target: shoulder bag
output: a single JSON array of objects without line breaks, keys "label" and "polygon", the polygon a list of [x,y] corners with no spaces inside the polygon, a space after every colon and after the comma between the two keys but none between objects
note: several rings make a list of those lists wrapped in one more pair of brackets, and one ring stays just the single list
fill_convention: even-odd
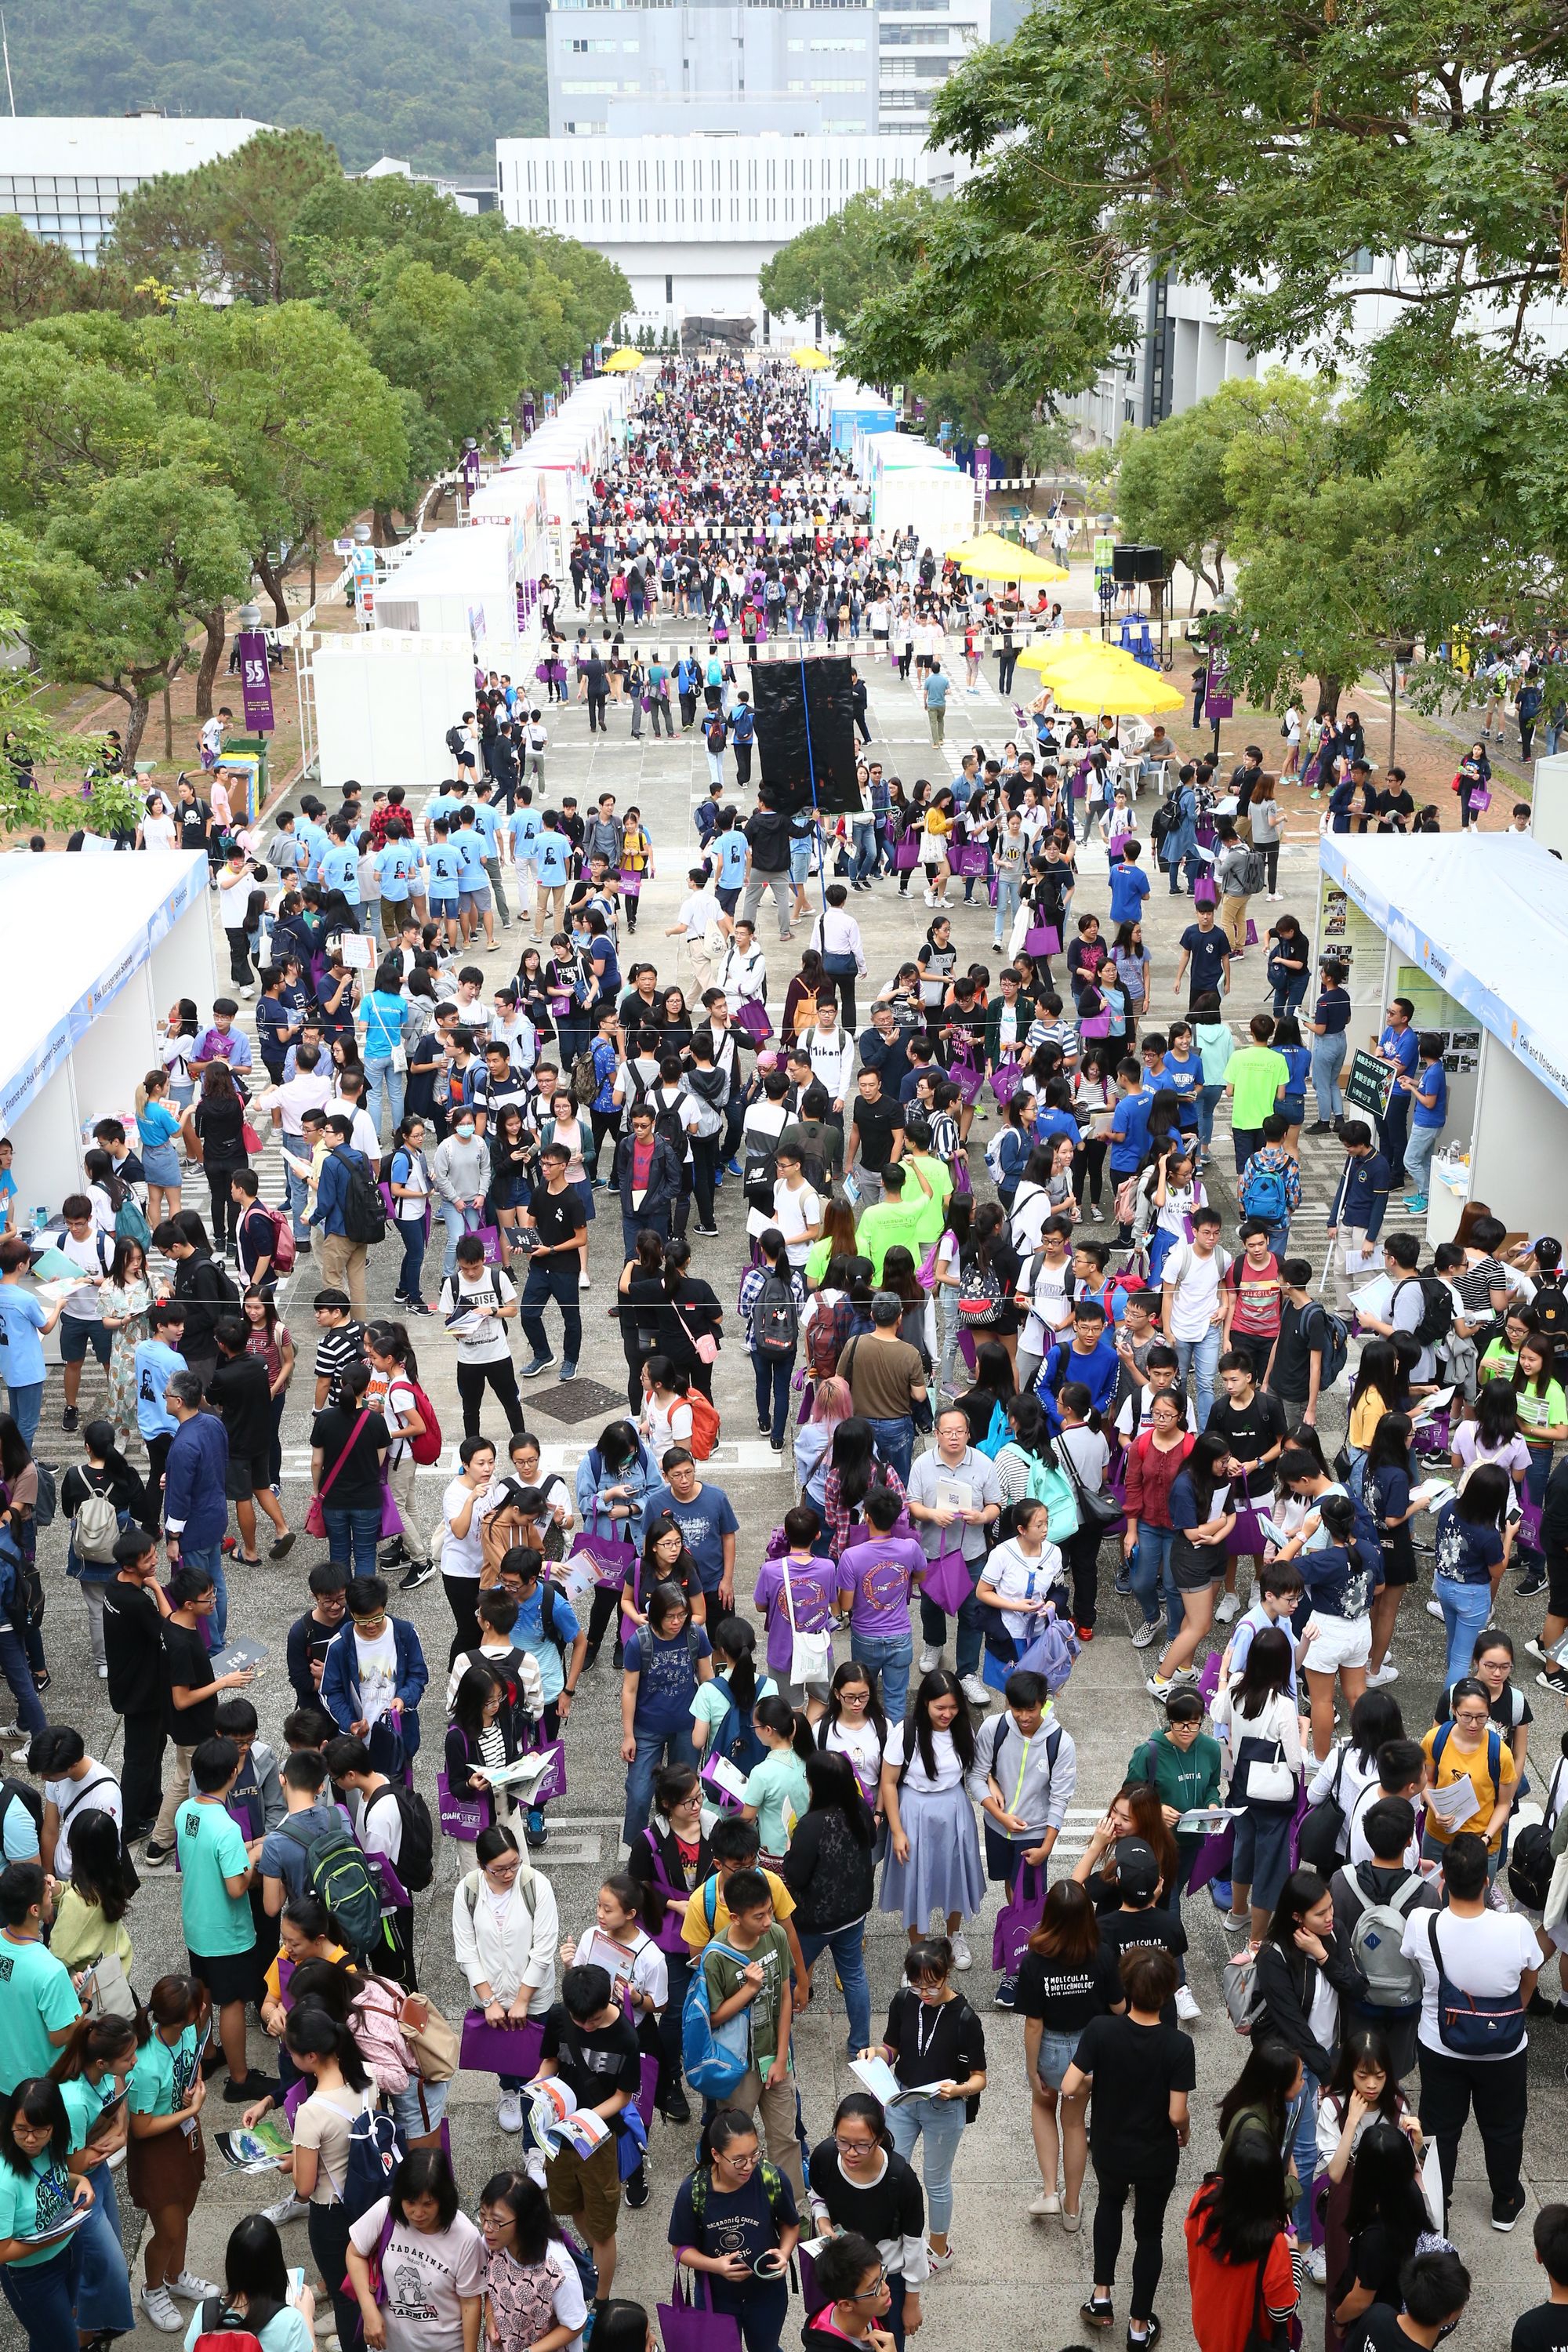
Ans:
[{"label": "shoulder bag", "polygon": [[362,1430],[368,1421],[369,1412],[367,1408],[360,1412],[348,1440],[317,1493],[312,1497],[305,1518],[305,1533],[324,1540],[328,1533],[324,1515],[325,1499],[353,1449]]}]

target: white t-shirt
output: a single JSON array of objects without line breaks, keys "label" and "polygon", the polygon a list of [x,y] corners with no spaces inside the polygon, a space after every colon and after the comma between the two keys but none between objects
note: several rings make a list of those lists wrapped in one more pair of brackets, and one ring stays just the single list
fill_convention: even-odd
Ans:
[{"label": "white t-shirt", "polygon": [[825,1750],[843,1753],[848,1757],[867,1801],[875,1806],[883,1755],[881,1744],[875,1725],[868,1720],[853,1726],[842,1720],[827,1726],[819,1741]]},{"label": "white t-shirt", "polygon": [[[1016,1539],[1007,1539],[994,1549],[984,1566],[984,1580],[1004,1598],[1023,1602],[1042,1600],[1064,1571],[1060,1550],[1047,1540],[1035,1558],[1028,1558]],[[1004,1610],[1001,1614],[1005,1630],[1016,1640],[1028,1640],[1042,1628],[1043,1620],[1031,1610]]]},{"label": "white t-shirt", "polygon": [[[388,2352],[463,2352],[461,2300],[479,2297],[485,2289],[486,2263],[483,2240],[475,2223],[460,2211],[447,2230],[420,2231],[396,2221],[381,2261],[385,2291],[383,2312]],[[351,2229],[352,2242],[362,2254],[372,2255],[379,2244],[388,2211],[388,2200],[383,2198],[368,2208]]]},{"label": "white t-shirt", "polygon": [[498,1314],[468,1317],[468,1310],[486,1307],[495,1309],[513,1302],[517,1293],[509,1276],[499,1268],[482,1265],[471,1280],[460,1264],[455,1274],[443,1282],[438,1308],[445,1318],[464,1312],[466,1320],[453,1326],[458,1364],[478,1365],[500,1360],[510,1354],[507,1323]]},{"label": "white t-shirt", "polygon": [[[1352,1870],[1363,1862],[1373,1859],[1365,1828],[1365,1816],[1374,1803],[1380,1801],[1380,1783],[1374,1769],[1372,1780],[1360,1787],[1352,1808],[1347,1805],[1348,1863]],[[1414,1832],[1403,1857],[1406,1868],[1412,1870],[1418,1866],[1420,1858],[1419,1837]]]},{"label": "white t-shirt", "polygon": [[1056,1335],[1070,1327],[1072,1319],[1071,1301],[1075,1279],[1070,1257],[1066,1255],[1055,1265],[1043,1258],[1039,1259],[1030,1291],[1030,1309],[1021,1345],[1026,1353],[1044,1356]]},{"label": "white t-shirt", "polygon": [[396,1692],[395,1636],[390,1621],[380,1634],[372,1640],[355,1632],[353,1636],[355,1645],[363,1720],[372,1726],[386,1713]]},{"label": "white t-shirt", "polygon": [[811,1186],[804,1182],[798,1190],[793,1190],[782,1178],[775,1182],[773,1223],[785,1240],[789,1262],[793,1267],[804,1268],[810,1248],[807,1228],[821,1222],[823,1212],[821,1199]]},{"label": "white t-shirt", "polygon": [[[1440,2053],[1445,2047],[1437,2024],[1438,1982],[1428,1923],[1436,1919],[1444,1975],[1458,1989],[1480,1997],[1502,1998],[1518,1990],[1522,1971],[1540,1967],[1541,1956],[1532,1927],[1521,1914],[1486,1911],[1477,1917],[1458,1917],[1447,1908],[1437,1914],[1425,1909],[1407,1916],[1401,1949],[1419,1964],[1424,1980],[1418,2042]],[[1495,2063],[1478,2057],[1473,2063]],[[1517,2046],[1526,2048],[1527,2035]]]},{"label": "white t-shirt", "polygon": [[[917,1742],[914,1748],[911,1763],[903,1786],[926,1793],[946,1791],[962,1784],[965,1772],[950,1730],[933,1730],[932,1751],[936,1768],[936,1779],[929,1777]],[[890,1729],[883,1760],[897,1772],[903,1761],[907,1723],[901,1721]]]},{"label": "white t-shirt", "polygon": [[692,1427],[692,1408],[685,1397],[672,1397],[667,1403],[650,1393],[645,1407],[646,1423],[646,1442],[656,1463],[670,1445],[689,1444]]},{"label": "white t-shirt", "polygon": [[450,1521],[472,1491],[464,1478],[459,1476],[449,1483],[443,1494],[444,1532],[442,1541],[441,1563],[443,1574],[479,1579],[482,1567],[482,1528],[489,1496],[481,1491],[475,1499],[467,1534],[460,1537],[454,1532]]},{"label": "white t-shirt", "polygon": [[1232,1262],[1232,1255],[1217,1245],[1205,1258],[1191,1244],[1181,1244],[1167,1259],[1163,1270],[1162,1284],[1174,1286],[1172,1307],[1172,1339],[1189,1341],[1201,1340],[1213,1327],[1220,1286]]},{"label": "white t-shirt", "polygon": [[63,1880],[71,1875],[70,1834],[72,1822],[94,1810],[110,1815],[118,1826],[123,1827],[121,1790],[112,1773],[89,1757],[86,1773],[79,1780],[64,1779],[44,1782],[43,1794],[45,1802],[55,1806],[59,1818],[53,1868],[56,1878]]}]

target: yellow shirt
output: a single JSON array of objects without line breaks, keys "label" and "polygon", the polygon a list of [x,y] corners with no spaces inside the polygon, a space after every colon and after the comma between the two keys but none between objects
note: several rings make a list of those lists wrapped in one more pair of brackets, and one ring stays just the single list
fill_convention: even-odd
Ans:
[{"label": "yellow shirt", "polygon": [[1390,1410],[1386,1402],[1374,1387],[1370,1387],[1350,1410],[1348,1428],[1349,1443],[1362,1452],[1368,1449],[1378,1424]]},{"label": "yellow shirt", "polygon": [[[1443,1790],[1468,1776],[1475,1790],[1478,1809],[1460,1825],[1465,1831],[1484,1836],[1490,1847],[1500,1841],[1500,1826],[1495,1836],[1489,1832],[1500,1791],[1493,1780],[1490,1759],[1490,1727],[1475,1750],[1467,1757],[1459,1748],[1457,1734],[1451,1728],[1433,1776],[1436,1789]],[[1506,1791],[1518,1780],[1517,1769],[1509,1745],[1499,1738],[1498,1772],[1501,1790]],[[1426,1811],[1426,1828],[1436,1842],[1445,1845],[1455,1833],[1430,1805]],[[1421,1743],[1431,1773],[1434,1748],[1444,1727],[1434,1726],[1426,1732]]]},{"label": "yellow shirt", "polygon": [[132,1943],[124,1920],[110,1925],[97,1903],[89,1905],[69,1884],[59,1894],[54,1923],[50,1932],[50,1951],[66,1968],[76,1970],[109,1953],[118,1957],[127,1976],[131,1975]]},{"label": "yellow shirt", "polygon": [[[264,1977],[264,1988],[266,1995],[275,2001],[281,2001],[283,1996],[280,1990],[279,1976],[280,1962],[282,1956],[280,1951],[273,1959]],[[333,1962],[345,1958],[347,1955],[343,1948],[334,1947],[326,1957]]]},{"label": "yellow shirt", "polygon": [[[709,1927],[704,1883],[691,1893],[682,1922],[682,1938],[691,1952],[700,1952],[714,1935],[722,1939],[728,1933],[730,1914],[721,1891],[718,1894],[712,1931]],[[782,1879],[770,1870],[761,1872],[768,1885],[773,1900],[775,1921],[782,1926],[794,1913],[796,1904]]]}]

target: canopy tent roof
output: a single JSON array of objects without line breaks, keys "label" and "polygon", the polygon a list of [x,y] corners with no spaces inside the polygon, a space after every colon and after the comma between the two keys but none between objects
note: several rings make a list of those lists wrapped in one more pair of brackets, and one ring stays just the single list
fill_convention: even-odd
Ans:
[{"label": "canopy tent roof", "polygon": [[1568,1106],[1568,997],[1561,990],[1561,975],[1568,967],[1568,866],[1530,835],[1468,833],[1426,835],[1324,835],[1319,857],[1323,873],[1344,890],[1413,964],[1418,964],[1508,1050],[1522,1061],[1558,1099]]}]

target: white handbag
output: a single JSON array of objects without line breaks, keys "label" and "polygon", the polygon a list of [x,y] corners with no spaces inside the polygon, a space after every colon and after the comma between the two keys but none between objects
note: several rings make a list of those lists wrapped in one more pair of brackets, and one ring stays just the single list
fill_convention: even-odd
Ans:
[{"label": "white handbag", "polygon": [[832,1667],[831,1631],[802,1632],[796,1622],[788,1561],[786,1558],[781,1564],[784,1599],[792,1637],[790,1679],[792,1685],[825,1685],[830,1680]]},{"label": "white handbag", "polygon": [[1285,1759],[1282,1746],[1274,1742],[1276,1751],[1273,1759],[1258,1757],[1248,1760],[1243,1793],[1248,1802],[1287,1805],[1295,1801],[1298,1777]]}]

